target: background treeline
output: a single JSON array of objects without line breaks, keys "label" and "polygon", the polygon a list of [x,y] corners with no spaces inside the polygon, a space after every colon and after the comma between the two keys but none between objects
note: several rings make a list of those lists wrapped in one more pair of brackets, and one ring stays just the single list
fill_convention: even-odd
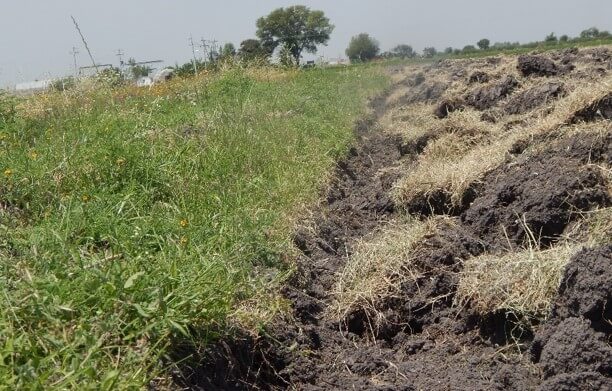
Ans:
[{"label": "background treeline", "polygon": [[592,27],[582,31],[577,37],[571,37],[565,34],[558,37],[553,31],[542,40],[525,43],[507,41],[491,43],[489,39],[484,38],[473,44],[469,44],[461,48],[446,47],[442,52],[433,47],[426,47],[421,54],[416,52],[408,45],[399,45],[390,51],[382,52],[379,57],[386,58],[409,58],[420,57],[429,58],[439,55],[473,55],[478,53],[507,52],[544,48],[574,46],[582,44],[599,44],[612,43],[612,33],[606,30],[600,30],[596,27]]},{"label": "background treeline", "polygon": [[461,48],[448,47],[443,50],[439,50],[432,46],[426,47],[419,53],[409,44],[399,44],[391,50],[382,52],[378,41],[366,33],[362,33],[352,38],[346,51],[346,55],[353,61],[361,62],[376,59],[388,59],[399,58],[403,59],[416,58],[427,58],[451,56],[470,56],[487,55],[500,52],[515,53],[537,49],[561,48],[573,46],[584,46],[606,44],[612,44],[612,34],[608,31],[600,30],[594,26],[582,31],[576,38],[565,35],[557,36],[554,32],[547,35],[543,40],[525,43],[505,41],[492,43],[488,38],[484,38],[473,44],[469,44]]}]

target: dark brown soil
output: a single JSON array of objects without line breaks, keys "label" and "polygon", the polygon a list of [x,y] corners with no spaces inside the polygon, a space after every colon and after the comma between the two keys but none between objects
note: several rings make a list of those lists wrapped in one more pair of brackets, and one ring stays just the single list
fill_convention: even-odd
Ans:
[{"label": "dark brown soil", "polygon": [[461,109],[464,105],[464,101],[456,99],[455,100],[447,99],[443,99],[437,106],[434,112],[435,116],[440,119],[445,118],[452,112]]},{"label": "dark brown soil", "polygon": [[593,386],[588,389],[611,389],[606,386],[611,384],[612,364],[612,324],[610,320],[612,316],[612,246],[609,245],[594,249],[586,249],[573,257],[566,270],[559,289],[559,293],[550,318],[537,334],[531,349],[534,361],[541,367],[544,381],[544,389],[579,389],[570,387],[589,384]]},{"label": "dark brown soil", "polygon": [[518,63],[517,67],[523,76],[554,76],[565,73],[570,69],[566,66],[560,67],[554,61],[547,57],[531,55],[523,55],[518,57]]},{"label": "dark brown soil", "polygon": [[601,99],[591,104],[575,113],[574,117],[572,118],[572,122],[590,122],[599,119],[612,119],[612,92]]},{"label": "dark brown soil", "polygon": [[428,81],[426,82],[421,81],[418,85],[414,86],[406,95],[399,100],[399,105],[408,105],[413,103],[422,102],[427,102],[434,101],[440,98],[445,91],[448,87],[448,83],[437,82],[433,81],[433,82]]},{"label": "dark brown soil", "polygon": [[468,79],[468,84],[479,83],[485,83],[489,81],[490,79],[489,75],[485,72],[481,71],[476,71],[472,73]]},{"label": "dark brown soil", "polygon": [[[553,140],[527,140],[512,147],[508,161],[469,189],[460,207],[450,211],[447,194],[407,208],[416,216],[450,212],[456,216],[438,224],[437,231],[426,237],[411,256],[420,277],[403,285],[397,294],[376,303],[377,313],[356,309],[339,323],[323,315],[333,299],[333,287],[356,241],[376,231],[399,214],[388,193],[400,174],[396,168],[403,160],[413,161],[437,134],[431,132],[411,142],[377,131],[376,120],[385,112],[385,96],[372,101],[375,117],[356,124],[358,142],[345,158],[338,162],[334,177],[313,217],[297,227],[293,241],[302,254],[297,261],[297,271],[281,292],[291,305],[291,314],[266,327],[258,337],[240,335],[209,347],[205,353],[184,352],[176,357],[192,356],[176,373],[177,383],[192,390],[521,390],[535,389],[550,390],[610,389],[612,365],[611,334],[612,246],[584,250],[573,258],[567,268],[549,320],[533,329],[519,327],[519,319],[504,311],[480,315],[467,304],[461,308],[454,305],[458,275],[465,260],[487,251],[500,252],[523,245],[529,229],[537,239],[536,247],[552,244],[582,212],[612,204],[606,181],[597,165],[612,164],[612,131]],[[431,72],[444,71],[451,79],[462,71],[443,61],[404,83],[413,87],[402,104],[439,99],[448,85],[426,79]],[[506,114],[497,103],[509,96],[519,83],[510,76],[495,84],[480,86],[465,97],[466,103],[480,109],[494,108]],[[547,83],[539,90],[529,90],[514,97],[518,112],[529,111],[562,93],[562,87]],[[457,101],[439,102],[440,115],[459,108]],[[536,69],[549,69],[538,61],[529,63]],[[516,355],[518,347],[529,354]],[[568,52],[562,56],[580,56],[576,53]]]},{"label": "dark brown soil", "polygon": [[521,114],[532,110],[563,95],[564,94],[563,83],[557,82],[548,82],[534,87],[514,96],[506,103],[505,108],[506,113],[511,114]]},{"label": "dark brown soil", "polygon": [[556,239],[573,219],[578,217],[578,212],[609,205],[612,201],[608,194],[605,181],[599,168],[583,166],[590,157],[597,156],[603,159],[602,152],[607,154],[609,146],[595,140],[598,136],[585,139],[578,138],[567,141],[535,156],[503,166],[488,175],[480,195],[461,216],[462,222],[469,227],[484,241],[488,244],[488,251],[506,249],[510,246],[522,246],[527,239],[533,239],[546,246]]},{"label": "dark brown soil", "polygon": [[513,76],[508,76],[496,84],[479,88],[469,93],[465,97],[465,103],[479,110],[482,110],[490,108],[497,104],[500,100],[512,93],[519,85],[518,81]]}]

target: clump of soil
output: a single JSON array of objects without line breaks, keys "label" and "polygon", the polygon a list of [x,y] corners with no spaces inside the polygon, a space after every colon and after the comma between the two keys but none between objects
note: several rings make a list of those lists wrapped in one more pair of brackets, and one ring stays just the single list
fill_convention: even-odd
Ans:
[{"label": "clump of soil", "polygon": [[515,77],[510,76],[506,76],[502,81],[496,84],[479,88],[469,93],[465,97],[465,103],[479,110],[482,110],[490,108],[497,104],[497,102],[509,95],[516,89],[519,84]]},{"label": "clump of soil", "polygon": [[562,374],[545,381],[541,384],[540,389],[542,391],[575,391],[580,390],[603,391],[612,389],[612,378],[603,376],[603,375],[597,372],[582,372],[578,373]]},{"label": "clump of soil", "polygon": [[402,157],[407,155],[410,156],[415,156],[423,152],[423,151],[430,141],[438,137],[438,133],[430,131],[414,139],[409,140],[408,142],[404,142],[399,144],[399,150]]},{"label": "clump of soil", "polygon": [[405,96],[400,99],[400,105],[407,105],[420,102],[427,102],[434,101],[440,98],[444,93],[448,87],[447,83],[440,82],[436,82],[424,81],[419,84],[414,86]]},{"label": "clump of soil", "polygon": [[525,240],[535,238],[541,245],[547,245],[556,239],[570,222],[577,217],[575,212],[589,210],[596,207],[609,205],[612,201],[608,194],[606,181],[598,167],[584,167],[585,160],[607,153],[608,145],[600,145],[599,150],[593,149],[594,137],[587,139],[580,138],[562,142],[566,149],[559,153],[560,145],[532,157],[528,157],[521,162],[508,164],[489,174],[485,179],[481,194],[461,216],[462,222],[478,233],[479,237],[487,242],[490,249],[500,250],[512,245],[523,245]]},{"label": "clump of soil", "polygon": [[555,62],[548,58],[542,56],[528,55],[522,55],[518,57],[518,63],[517,68],[523,76],[555,76],[563,73],[564,69],[558,66]]},{"label": "clump of soil", "polygon": [[511,114],[522,114],[534,109],[563,95],[564,93],[563,83],[559,82],[548,82],[529,89],[514,96],[506,103],[505,108],[506,113]]},{"label": "clump of soil", "polygon": [[592,326],[607,333],[612,333],[612,324],[605,321],[612,319],[612,246],[605,246],[598,249],[588,249],[575,256],[567,267],[559,289],[559,294],[552,311],[552,319],[564,319],[572,317],[581,317],[590,321]]},{"label": "clump of soil", "polygon": [[[599,248],[585,249],[573,257],[565,271],[559,290],[559,295],[554,305],[551,317],[536,335],[532,348],[533,360],[541,367],[546,389],[570,389],[574,386],[588,384],[592,387],[597,384],[602,386],[612,384],[612,348],[609,343],[612,332],[612,325],[608,322],[612,317],[612,246],[608,245]],[[588,388],[592,389],[607,389],[605,388]]]},{"label": "clump of soil", "polygon": [[602,47],[597,48],[591,48],[582,50],[582,56],[579,58],[584,62],[588,62],[607,65],[607,69],[612,69],[612,52],[608,48]]},{"label": "clump of soil", "polygon": [[575,113],[571,121],[571,122],[575,123],[580,121],[587,122],[593,121],[599,119],[612,119],[612,93],[605,96],[599,100],[591,104]]},{"label": "clump of soil", "polygon": [[481,71],[475,71],[469,76],[468,80],[468,84],[479,83],[485,83],[489,81],[490,79],[489,75],[485,72]]},{"label": "clump of soil", "polygon": [[455,99],[444,99],[437,105],[434,114],[437,118],[442,119],[447,117],[449,113],[459,110],[463,108],[464,104],[461,100]]}]

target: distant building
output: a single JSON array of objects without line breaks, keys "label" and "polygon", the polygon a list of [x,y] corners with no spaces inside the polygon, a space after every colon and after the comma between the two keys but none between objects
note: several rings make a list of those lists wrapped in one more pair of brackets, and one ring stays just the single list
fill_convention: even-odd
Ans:
[{"label": "distant building", "polygon": [[349,59],[339,58],[331,58],[333,59],[329,59],[326,63],[326,65],[330,66],[349,65],[350,65],[350,61]]},{"label": "distant building", "polygon": [[38,81],[26,82],[16,84],[15,88],[15,92],[22,93],[28,93],[39,92],[47,90],[51,87],[54,80],[49,79],[47,80],[42,80]]}]

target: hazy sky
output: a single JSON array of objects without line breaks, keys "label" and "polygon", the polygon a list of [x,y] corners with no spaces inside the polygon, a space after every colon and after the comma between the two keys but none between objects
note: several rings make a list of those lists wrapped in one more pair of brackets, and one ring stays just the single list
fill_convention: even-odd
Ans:
[{"label": "hazy sky", "polygon": [[426,46],[434,46],[441,50],[447,46],[462,47],[484,37],[493,41],[530,41],[542,39],[549,33],[576,35],[582,30],[591,26],[612,31],[612,0],[521,0],[505,1],[483,0],[310,0],[295,1],[273,0],[148,0],[16,0],[3,0],[0,16],[0,87],[17,82],[70,74],[73,61],[69,52],[74,45],[80,50],[78,65],[90,65],[89,60],[69,16],[75,15],[98,63],[117,63],[116,50],[120,49],[137,60],[163,59],[170,64],[186,62],[191,54],[187,37],[214,39],[223,42],[232,42],[237,46],[244,39],[254,37],[256,19],[277,7],[300,4],[324,11],[336,27],[329,44],[318,53],[330,58],[343,55],[350,37],[361,32],[367,32],[379,40],[383,49],[388,49],[400,43],[408,43],[419,50]]}]

